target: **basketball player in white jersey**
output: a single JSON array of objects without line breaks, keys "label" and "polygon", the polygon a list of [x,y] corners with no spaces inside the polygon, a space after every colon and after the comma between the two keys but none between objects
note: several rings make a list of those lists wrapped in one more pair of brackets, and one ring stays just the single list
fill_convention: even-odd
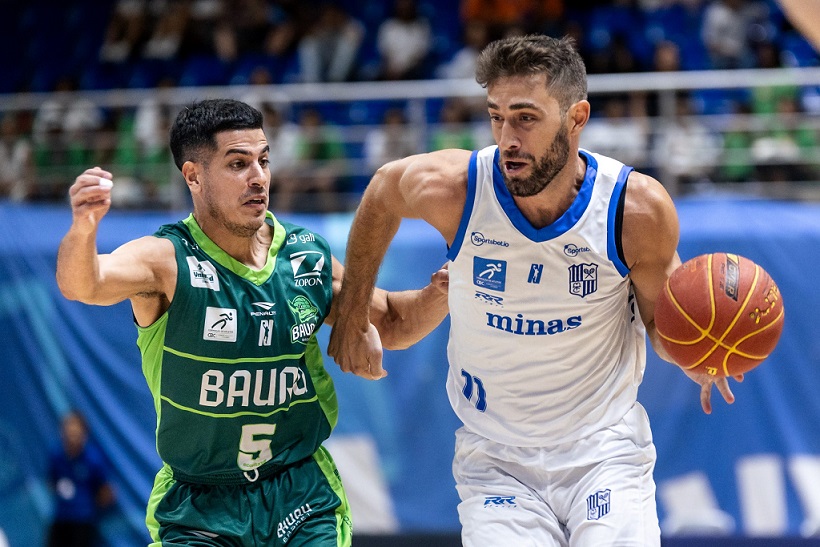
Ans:
[{"label": "basketball player in white jersey", "polygon": [[[653,321],[656,297],[669,274],[681,263],[676,251],[679,229],[673,202],[659,182],[612,159],[579,149],[579,137],[590,116],[584,64],[570,41],[537,36],[507,38],[490,44],[479,57],[476,80],[487,89],[487,107],[496,145],[478,151],[448,150],[413,156],[389,163],[377,171],[363,197],[351,229],[339,315],[328,350],[344,370],[372,378],[382,378],[381,349],[367,334],[369,299],[381,260],[403,217],[422,218],[439,230],[448,245],[450,315],[448,397],[464,426],[457,432],[454,468],[464,546],[658,546],[660,542],[653,475],[655,453],[646,413],[636,400],[645,365],[645,335],[661,353]],[[726,380],[689,375],[702,386],[701,404],[708,414],[713,381],[728,403],[734,400]],[[354,367],[357,359],[370,363],[368,371]]]}]

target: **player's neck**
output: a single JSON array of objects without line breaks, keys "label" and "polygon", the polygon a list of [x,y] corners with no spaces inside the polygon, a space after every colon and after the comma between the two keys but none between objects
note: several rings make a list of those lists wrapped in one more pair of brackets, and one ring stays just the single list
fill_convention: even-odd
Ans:
[{"label": "player's neck", "polygon": [[568,210],[577,196],[585,177],[586,169],[586,162],[581,156],[576,154],[577,161],[568,161],[566,165],[541,192],[533,196],[525,197],[513,196],[516,204],[523,215],[535,229],[541,229],[555,222]]},{"label": "player's neck", "polygon": [[212,218],[203,222],[198,219],[200,226],[205,234],[223,251],[237,261],[255,270],[261,270],[266,264],[273,237],[273,228],[264,222],[256,231],[246,235],[231,229],[220,222],[214,222]]}]

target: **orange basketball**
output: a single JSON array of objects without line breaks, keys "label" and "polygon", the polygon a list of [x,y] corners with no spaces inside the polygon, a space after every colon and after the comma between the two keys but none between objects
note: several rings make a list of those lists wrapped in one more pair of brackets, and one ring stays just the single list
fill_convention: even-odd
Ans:
[{"label": "orange basketball", "polygon": [[663,346],[677,364],[683,368],[716,376],[729,376],[744,373],[757,366],[773,351],[780,337],[784,320],[784,304],[777,285],[763,268],[746,258],[728,253],[715,253],[698,256],[684,263],[672,273],[659,295],[655,310],[655,323]]}]

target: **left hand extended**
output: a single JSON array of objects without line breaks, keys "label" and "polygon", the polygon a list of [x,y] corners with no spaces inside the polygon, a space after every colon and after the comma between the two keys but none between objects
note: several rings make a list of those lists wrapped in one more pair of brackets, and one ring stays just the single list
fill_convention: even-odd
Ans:
[{"label": "left hand extended", "polygon": [[[727,377],[717,377],[702,373],[694,372],[682,369],[688,377],[701,386],[700,399],[703,410],[706,414],[710,414],[712,410],[711,400],[712,386],[714,384],[727,403],[731,404],[736,400],[730,388]],[[743,375],[741,374],[732,377],[739,382],[743,382]]]}]

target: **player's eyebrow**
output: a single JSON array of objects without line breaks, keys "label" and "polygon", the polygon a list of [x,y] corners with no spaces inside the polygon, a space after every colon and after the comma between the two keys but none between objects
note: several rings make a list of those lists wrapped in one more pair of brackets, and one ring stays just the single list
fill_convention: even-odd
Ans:
[{"label": "player's eyebrow", "polygon": [[[247,149],[241,148],[230,148],[225,153],[225,157],[233,154],[237,154],[245,156],[251,156],[255,153]],[[270,146],[266,145],[260,152],[260,154],[268,153],[270,150]]]},{"label": "player's eyebrow", "polygon": [[[508,108],[511,110],[515,110],[532,109],[541,111],[543,109],[539,107],[534,103],[530,102],[520,102],[511,104]],[[498,105],[492,101],[488,100],[487,103],[487,107],[490,109],[501,109]]]}]

